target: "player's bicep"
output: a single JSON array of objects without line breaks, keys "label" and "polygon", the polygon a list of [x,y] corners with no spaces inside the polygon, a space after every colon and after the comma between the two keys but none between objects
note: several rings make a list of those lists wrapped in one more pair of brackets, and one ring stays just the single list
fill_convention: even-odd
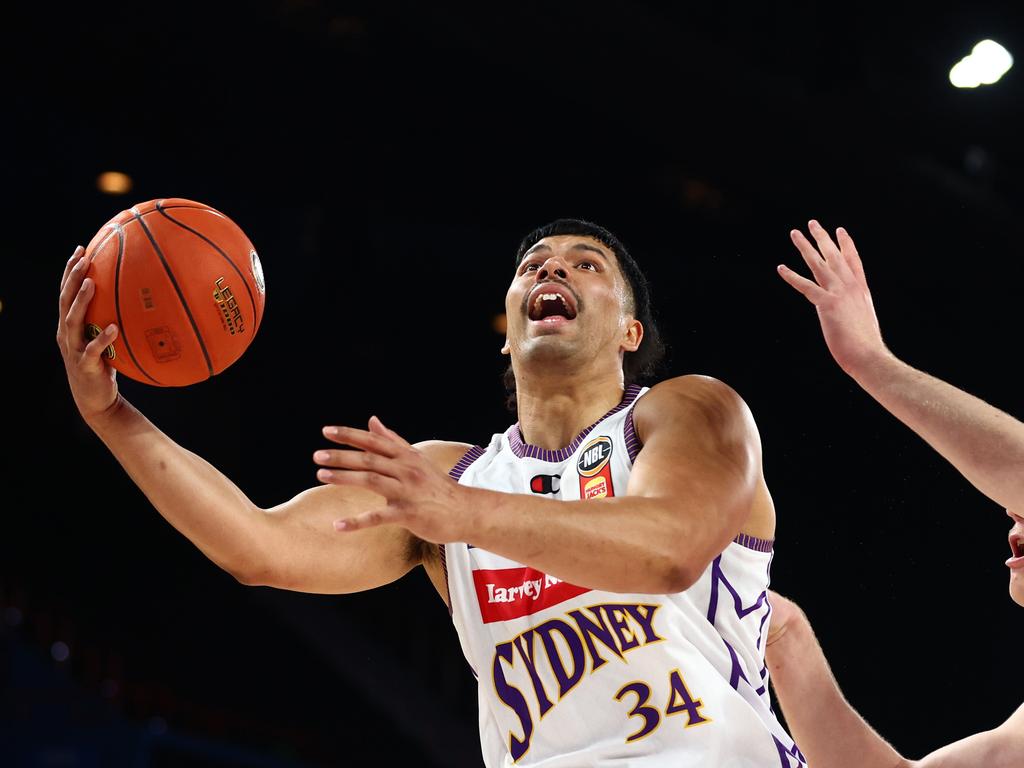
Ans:
[{"label": "player's bicep", "polygon": [[721,551],[740,530],[750,511],[760,478],[760,444],[749,410],[735,392],[720,382],[696,377],[684,377],[687,381],[673,380],[674,386],[659,392],[655,390],[638,403],[647,407],[636,412],[637,429],[644,446],[637,456],[627,490],[630,495],[664,499],[676,505],[680,515],[688,517],[688,533],[699,537],[714,555]]},{"label": "player's bicep", "polygon": [[285,503],[267,510],[263,521],[268,531],[268,545],[261,554],[262,565],[253,569],[254,582],[283,589],[316,593],[339,594],[366,590],[395,581],[422,561],[422,542],[405,529],[397,526],[382,526],[341,535],[332,527],[335,520],[368,511],[385,503],[381,497],[359,488],[326,485],[309,489]]}]

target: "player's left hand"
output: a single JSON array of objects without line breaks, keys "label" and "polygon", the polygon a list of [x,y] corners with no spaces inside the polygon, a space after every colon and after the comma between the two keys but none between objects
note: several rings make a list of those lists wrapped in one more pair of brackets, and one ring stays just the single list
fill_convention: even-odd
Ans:
[{"label": "player's left hand", "polygon": [[420,538],[433,543],[444,543],[463,540],[473,510],[467,499],[470,490],[455,482],[426,456],[374,416],[368,422],[369,431],[347,427],[324,427],[323,434],[332,442],[353,447],[358,450],[337,449],[316,451],[314,461],[322,467],[317,473],[318,479],[325,483],[362,487],[386,498],[386,506],[334,522],[336,530],[347,532],[388,524],[401,525]]}]

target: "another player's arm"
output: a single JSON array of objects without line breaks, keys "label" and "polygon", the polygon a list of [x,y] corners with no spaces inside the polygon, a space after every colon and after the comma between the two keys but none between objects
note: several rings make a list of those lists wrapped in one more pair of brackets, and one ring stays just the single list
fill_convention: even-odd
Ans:
[{"label": "another player's arm", "polygon": [[741,530],[762,490],[759,437],[748,409],[733,389],[708,377],[690,376],[662,382],[638,402],[634,414],[637,433],[645,445],[637,457],[625,495],[590,501],[554,501],[449,484],[429,470],[401,438],[374,419],[369,432],[343,428],[336,440],[364,449],[360,451],[330,451],[319,463],[336,468],[321,477],[328,482],[370,488],[388,498],[388,507],[341,522],[341,530],[352,531],[386,523],[400,523],[428,541],[466,541],[576,584],[619,592],[667,593],[686,589]]},{"label": "another player's arm", "polygon": [[796,229],[791,237],[816,279],[809,280],[780,265],[780,276],[815,305],[827,346],[840,367],[877,401],[932,446],[984,494],[1007,509],[1024,510],[1024,424],[982,400],[913,367],[897,358],[884,344],[859,255],[849,234],[841,228],[837,232],[838,247],[818,222],[810,221],[809,230],[818,245],[817,249]]},{"label": "another player's arm", "polygon": [[771,681],[790,732],[810,765],[816,768],[977,768],[1012,768],[1020,764],[1020,756],[1024,750],[1024,706],[998,728],[971,736],[942,748],[917,761],[907,760],[882,738],[854,709],[843,695],[805,614],[796,604],[772,592],[769,597],[773,610],[766,646],[766,659]]},{"label": "another player's arm", "polygon": [[[393,581],[421,562],[430,552],[407,530],[394,525],[364,532],[350,539],[338,537],[331,526],[335,518],[381,504],[379,497],[363,489],[317,487],[269,511],[258,507],[232,482],[202,458],[175,443],[118,394],[115,370],[102,360],[102,349],[115,338],[116,331],[85,344],[82,320],[94,290],[91,280],[83,280],[88,264],[80,247],[68,262],[62,279],[57,335],[75,402],[84,420],[101,439],[159,512],[213,561],[243,583],[268,585],[300,591],[340,593],[362,590]],[[442,466],[451,450],[443,445],[426,446],[425,453]]]}]

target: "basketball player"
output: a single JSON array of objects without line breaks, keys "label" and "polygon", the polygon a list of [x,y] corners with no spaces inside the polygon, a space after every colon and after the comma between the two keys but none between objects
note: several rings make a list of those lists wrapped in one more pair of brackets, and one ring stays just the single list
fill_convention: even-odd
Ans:
[{"label": "basketball player", "polygon": [[[796,229],[790,235],[816,280],[811,281],[780,265],[779,274],[816,306],[828,347],[839,365],[879,402],[932,445],[983,492],[1001,504],[1024,510],[1024,425],[983,402],[898,360],[884,345],[858,253],[846,230],[837,230],[838,246],[815,220],[808,225],[817,249]],[[766,654],[772,681],[787,722],[814,768],[895,768],[912,765],[921,768],[1017,768],[1024,760],[1024,705],[995,729],[974,735],[940,749],[919,761],[906,760],[861,718],[843,696],[804,612],[793,602],[770,591],[773,610]],[[1010,533],[1010,593],[1013,600],[1024,607],[1024,517],[1007,511],[1014,523]]]},{"label": "basketball player", "polygon": [[325,438],[351,448],[315,451],[321,484],[270,510],[259,508],[214,467],[170,439],[118,394],[113,370],[99,356],[109,337],[85,343],[81,318],[93,292],[80,249],[67,264],[61,293],[58,338],[79,412],[163,516],[214,561],[243,583],[320,593],[347,593],[383,586],[421,565],[448,606],[466,657],[479,682],[480,730],[485,765],[578,766],[800,766],[803,757],[770,710],[763,653],[768,577],[775,523],[773,505],[762,475],[759,437],[751,414],[737,393],[721,382],[701,375],[668,379],[647,390],[632,382],[659,349],[645,277],[620,241],[602,227],[576,220],[560,220],[531,232],[521,243],[506,300],[508,327],[504,353],[510,357],[519,421],[483,447],[437,440],[411,445],[375,417],[362,429],[326,426]]}]

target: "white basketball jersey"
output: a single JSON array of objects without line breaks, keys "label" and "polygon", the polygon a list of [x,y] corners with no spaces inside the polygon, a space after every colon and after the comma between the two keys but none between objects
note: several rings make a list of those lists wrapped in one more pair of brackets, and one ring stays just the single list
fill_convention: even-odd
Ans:
[{"label": "white basketball jersey", "polygon": [[[771,710],[763,646],[771,609],[766,597],[773,543],[741,535],[712,562],[696,583],[683,592],[665,595],[611,593],[564,582],[525,565],[465,543],[442,545],[453,619],[467,660],[479,682],[479,721],[485,766],[689,768],[796,768],[807,763]],[[632,405],[647,389],[628,387],[620,404],[562,449],[554,452],[524,443],[518,425],[494,437],[487,448],[473,447],[450,472],[461,484],[505,492],[528,493],[559,500],[598,499],[624,494],[634,459],[641,448],[633,427]]]}]

